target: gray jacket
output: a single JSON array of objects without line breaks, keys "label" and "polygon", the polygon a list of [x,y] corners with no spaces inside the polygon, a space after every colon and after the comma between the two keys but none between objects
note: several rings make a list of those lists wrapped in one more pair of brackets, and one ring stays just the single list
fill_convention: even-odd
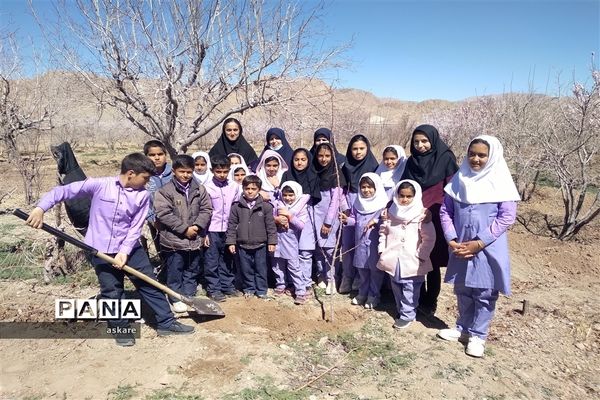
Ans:
[{"label": "gray jacket", "polygon": [[232,205],[227,229],[226,240],[226,245],[236,244],[243,248],[254,249],[264,246],[266,244],[273,245],[277,245],[277,231],[273,215],[273,208],[271,204],[267,202],[259,195],[253,208],[249,208],[245,198],[242,196],[239,201]]},{"label": "gray jacket", "polygon": [[[169,182],[156,193],[154,201],[154,206],[159,223],[160,239],[161,248],[176,250],[197,250],[201,248],[203,239],[212,215],[212,207],[208,193],[204,187],[192,179],[188,192],[188,199],[184,191],[173,181]],[[196,224],[200,230],[196,239],[190,240],[185,235],[187,228]]]}]

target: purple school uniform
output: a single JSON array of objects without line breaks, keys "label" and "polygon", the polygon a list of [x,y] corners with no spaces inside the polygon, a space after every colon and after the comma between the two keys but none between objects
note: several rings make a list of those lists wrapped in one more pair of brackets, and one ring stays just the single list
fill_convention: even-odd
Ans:
[{"label": "purple school uniform", "polygon": [[[343,194],[341,188],[334,188],[325,191],[321,191],[321,201],[314,206],[314,228],[317,239],[317,245],[322,248],[334,248],[336,243],[337,236],[337,232],[340,223],[338,217],[340,202]],[[322,236],[321,231],[323,224],[327,224],[331,226],[331,231],[327,237]]]},{"label": "purple school uniform", "polygon": [[208,230],[210,232],[227,232],[228,221],[232,204],[236,201],[238,201],[241,194],[241,186],[234,182],[228,180],[224,182],[220,181],[214,177],[204,185],[209,194],[213,210],[210,223]]},{"label": "purple school uniform", "polygon": [[149,207],[149,193],[145,190],[138,190],[122,187],[118,176],[114,177],[90,178],[67,185],[55,187],[42,198],[37,205],[45,211],[62,201],[79,197],[91,197],[89,228],[84,240],[85,243],[104,253],[111,254],[121,253],[131,254],[134,247],[139,245],[138,241]]},{"label": "purple school uniform", "polygon": [[292,208],[290,208],[280,200],[275,201],[275,206],[272,213],[276,216],[278,208],[287,208],[293,216],[288,229],[278,227],[277,232],[277,244],[273,260],[273,270],[275,274],[277,288],[284,288],[286,284],[286,272],[295,290],[296,295],[304,295],[306,292],[305,274],[299,261],[299,240],[304,229],[307,224],[308,217],[306,205],[310,195],[303,195],[303,198]]},{"label": "purple school uniform", "polygon": [[510,264],[506,229],[515,222],[516,214],[516,202],[472,204],[461,203],[446,195],[440,214],[444,233],[447,243],[455,238],[459,242],[464,242],[477,238],[483,241],[486,247],[470,259],[459,259],[451,253],[444,281],[472,288],[497,290],[508,295],[510,294]]},{"label": "purple school uniform", "polygon": [[379,258],[378,252],[379,236],[379,224],[363,233],[366,226],[373,220],[378,220],[381,213],[381,210],[366,214],[359,213],[352,206],[347,222],[347,227],[354,227],[354,233],[353,243],[355,243],[354,255],[352,261],[352,266],[357,269],[360,276],[360,283],[358,295],[376,298],[380,297],[380,290],[385,273],[377,268],[376,265]]},{"label": "purple school uniform", "polygon": [[[353,281],[356,274],[356,270],[353,265],[355,241],[355,226],[345,225],[342,230],[342,251],[344,255],[342,258],[342,276],[351,283]],[[345,202],[342,208],[345,210],[350,208],[354,203],[358,197],[358,193],[350,192],[346,192],[344,199]]]}]

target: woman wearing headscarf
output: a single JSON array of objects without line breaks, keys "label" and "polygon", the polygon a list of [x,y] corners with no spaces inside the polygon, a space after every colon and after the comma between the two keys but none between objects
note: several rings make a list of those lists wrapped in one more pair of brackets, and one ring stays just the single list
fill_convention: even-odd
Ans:
[{"label": "woman wearing headscarf", "polygon": [[222,128],[222,134],[215,144],[209,152],[209,156],[221,155],[225,157],[232,153],[237,153],[241,155],[248,164],[258,159],[255,151],[246,140],[243,135],[243,130],[240,122],[234,118],[229,118],[224,121]]},{"label": "woman wearing headscarf", "polygon": [[282,129],[274,127],[275,128],[270,128],[266,134],[265,142],[266,142],[265,146],[259,158],[260,159],[266,150],[272,150],[278,153],[288,165],[291,165],[292,160],[293,150],[286,138],[285,132]]},{"label": "woman wearing headscarf", "polygon": [[427,279],[425,284],[421,286],[420,304],[417,310],[426,316],[435,314],[441,283],[440,268],[448,264],[448,248],[443,233],[440,221],[440,208],[443,202],[444,194],[444,187],[452,178],[458,169],[455,156],[441,138],[436,128],[427,124],[416,127],[412,135],[410,150],[411,154],[406,164],[402,178],[415,181],[422,187],[422,200],[424,207],[430,211],[436,232],[436,242],[430,257],[432,264],[433,270],[427,274]]},{"label": "woman wearing headscarf", "polygon": [[[369,140],[363,134],[357,134],[350,139],[346,154],[346,160],[342,168],[343,173],[346,181],[345,195],[347,207],[350,208],[355,202],[358,196],[359,186],[359,182],[362,176],[367,173],[374,172],[377,168],[379,164],[372,152]],[[339,294],[348,294],[353,288],[354,281],[356,274],[356,270],[353,265],[355,238],[355,226],[344,226],[342,229],[342,253],[344,254],[342,258],[342,278],[338,290]],[[358,278],[356,284],[359,285]]]}]

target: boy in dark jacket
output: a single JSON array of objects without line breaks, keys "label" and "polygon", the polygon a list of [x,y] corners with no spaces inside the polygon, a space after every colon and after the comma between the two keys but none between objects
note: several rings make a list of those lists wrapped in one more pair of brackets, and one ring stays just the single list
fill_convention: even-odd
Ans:
[{"label": "boy in dark jacket", "polygon": [[267,250],[271,253],[275,251],[275,247],[277,243],[277,231],[273,215],[273,209],[271,204],[263,200],[259,194],[262,184],[262,180],[253,174],[245,177],[242,183],[243,194],[239,201],[233,204],[231,209],[226,237],[226,243],[232,255],[239,251],[239,255],[242,279],[242,286],[245,298],[254,295],[260,298],[267,299]]},{"label": "boy in dark jacket", "polygon": [[[157,220],[160,225],[160,237],[161,249],[166,262],[167,270],[167,283],[168,287],[186,296],[191,297],[195,296],[200,265],[201,252],[206,229],[211,219],[212,209],[210,198],[205,188],[193,179],[194,159],[188,155],[177,155],[173,161],[173,170],[174,178],[160,189],[156,194],[154,203]],[[174,312],[187,312],[187,306],[182,302],[171,298]]]}]

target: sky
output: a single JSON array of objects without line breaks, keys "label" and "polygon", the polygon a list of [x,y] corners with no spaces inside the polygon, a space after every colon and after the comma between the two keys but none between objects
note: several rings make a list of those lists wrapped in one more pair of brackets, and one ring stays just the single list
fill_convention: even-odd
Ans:
[{"label": "sky", "polygon": [[[318,22],[325,35],[326,44],[331,46],[352,41],[354,46],[344,55],[350,62],[350,67],[330,74],[335,80],[336,87],[361,89],[382,97],[413,101],[421,101],[429,99],[459,100],[475,96],[495,94],[511,91],[527,91],[531,86],[536,92],[553,94],[558,77],[563,84],[575,79],[584,81],[590,77],[589,69],[593,51],[597,64],[600,51],[600,0],[511,0],[497,1],[475,0],[418,1],[408,0],[325,0],[325,7]],[[3,0],[0,4],[0,21],[3,31],[7,27],[17,27],[19,35],[39,38],[36,25],[29,14],[26,0]],[[40,8],[48,7],[48,0],[34,0]]]}]

